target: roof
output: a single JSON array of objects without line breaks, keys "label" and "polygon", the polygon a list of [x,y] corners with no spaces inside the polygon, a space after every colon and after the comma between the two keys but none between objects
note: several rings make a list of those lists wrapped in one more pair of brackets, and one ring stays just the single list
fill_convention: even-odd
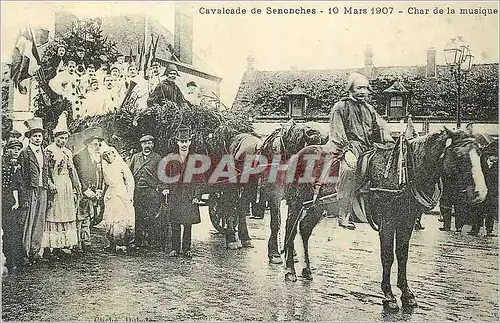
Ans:
[{"label": "roof", "polygon": [[307,96],[307,94],[300,86],[296,86],[289,92],[285,94],[288,95],[302,95]]},{"label": "roof", "polygon": [[391,86],[383,91],[385,93],[408,93],[408,91],[400,81],[395,81]]},{"label": "roof", "polygon": [[[247,69],[244,74],[232,106],[232,110],[254,110],[258,115],[277,116],[287,113],[287,94],[296,92],[295,87],[300,86],[300,93],[304,93],[314,100],[308,100],[307,114],[326,114],[335,102],[347,94],[344,85],[349,75],[354,72],[364,74],[364,67],[360,68],[312,70],[293,70],[261,71],[253,69]],[[396,66],[374,67],[372,71],[372,79],[378,79],[377,85],[384,85],[376,91],[394,91],[409,92],[415,86],[412,82],[418,83],[416,90],[419,94],[425,89],[432,89],[433,100],[437,100],[441,97],[438,92],[449,85],[452,79],[448,66],[444,65],[436,65],[436,77],[426,77],[426,65],[421,66]],[[490,64],[476,64],[468,75],[469,80],[476,79],[486,84],[498,82],[498,63]],[[403,85],[404,80],[411,80],[409,84]],[[378,105],[385,110],[385,104]],[[396,80],[401,81],[392,84]],[[492,92],[490,96],[496,96]]]}]

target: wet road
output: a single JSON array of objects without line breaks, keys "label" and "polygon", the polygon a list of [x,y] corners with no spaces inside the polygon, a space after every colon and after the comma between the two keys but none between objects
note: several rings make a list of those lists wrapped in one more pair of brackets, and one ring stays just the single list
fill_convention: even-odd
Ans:
[{"label": "wet road", "polygon": [[[411,242],[408,275],[410,286],[416,295],[419,306],[411,313],[383,314],[380,286],[381,269],[378,246],[378,235],[366,224],[360,224],[355,232],[337,228],[335,220],[326,219],[317,226],[311,239],[311,257],[314,281],[284,282],[284,267],[279,265],[269,265],[267,261],[268,214],[264,220],[249,220],[249,230],[256,248],[226,251],[223,236],[214,234],[205,208],[202,214],[203,222],[193,228],[193,259],[171,258],[160,252],[150,252],[139,255],[111,255],[97,250],[85,258],[68,262],[44,263],[23,273],[4,277],[2,283],[2,320],[108,321],[113,320],[219,320],[390,321],[434,321],[453,320],[498,321],[498,238],[472,237],[462,233],[438,231],[440,224],[435,215],[425,215],[423,219],[425,230],[414,233]],[[396,287],[396,263],[393,267],[393,289],[399,301],[400,292]],[[102,247],[103,243],[94,235],[95,245]],[[300,273],[301,263],[295,266]]]}]

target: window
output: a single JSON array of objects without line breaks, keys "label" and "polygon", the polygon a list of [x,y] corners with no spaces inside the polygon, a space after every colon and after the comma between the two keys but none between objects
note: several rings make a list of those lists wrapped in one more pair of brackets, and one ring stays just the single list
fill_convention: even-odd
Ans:
[{"label": "window", "polygon": [[302,117],[304,113],[305,99],[306,98],[302,98],[298,97],[300,98],[292,98],[291,101],[291,116],[294,117]]},{"label": "window", "polygon": [[403,105],[403,100],[401,96],[394,96],[393,98],[392,96],[390,103],[390,107],[402,107]]}]

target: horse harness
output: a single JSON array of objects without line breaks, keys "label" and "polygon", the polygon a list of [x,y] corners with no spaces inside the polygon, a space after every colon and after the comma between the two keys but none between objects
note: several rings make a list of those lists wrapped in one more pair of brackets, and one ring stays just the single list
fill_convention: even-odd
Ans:
[{"label": "horse harness", "polygon": [[385,167],[383,176],[386,180],[394,163],[394,159],[397,158],[398,185],[398,189],[391,189],[380,187],[371,187],[369,179],[369,171],[372,159],[377,151],[381,149],[376,147],[365,152],[360,156],[360,160],[357,166],[358,192],[359,192],[359,206],[354,202],[354,207],[361,207],[360,211],[364,213],[370,225],[375,231],[380,231],[374,221],[370,210],[366,210],[364,201],[367,194],[369,197],[371,193],[382,193],[391,194],[397,197],[407,194],[408,200],[412,197],[426,210],[431,210],[437,205],[442,193],[442,182],[441,177],[435,185],[433,195],[429,196],[413,183],[413,179],[415,176],[415,154],[407,138],[402,135],[392,150]]}]

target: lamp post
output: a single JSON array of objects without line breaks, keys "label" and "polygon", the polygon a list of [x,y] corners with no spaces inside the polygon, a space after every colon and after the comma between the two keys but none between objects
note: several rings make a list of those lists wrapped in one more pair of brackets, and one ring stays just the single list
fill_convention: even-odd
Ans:
[{"label": "lamp post", "polygon": [[462,83],[465,82],[467,73],[469,72],[472,66],[474,58],[469,48],[469,45],[464,42],[461,36],[453,38],[449,41],[444,49],[445,60],[447,65],[448,65],[457,85],[456,112],[457,129],[459,129],[461,125],[461,93]]}]

